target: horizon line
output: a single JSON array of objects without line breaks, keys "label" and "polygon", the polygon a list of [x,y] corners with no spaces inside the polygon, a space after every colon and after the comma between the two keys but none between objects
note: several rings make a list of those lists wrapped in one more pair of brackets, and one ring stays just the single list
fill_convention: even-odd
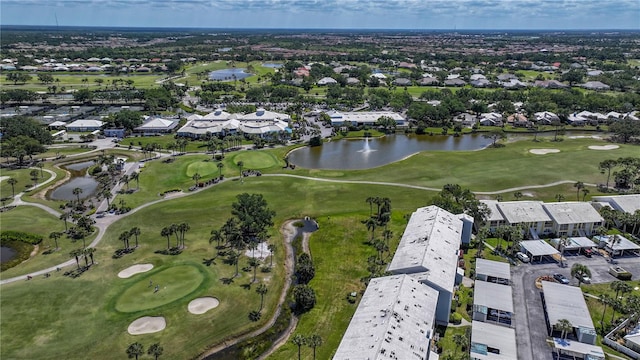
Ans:
[{"label": "horizon line", "polygon": [[25,28],[51,28],[55,29],[70,28],[87,28],[110,29],[154,29],[169,30],[173,29],[184,30],[221,30],[230,31],[263,30],[310,31],[337,31],[397,31],[414,32],[419,31],[458,32],[462,31],[487,32],[524,32],[528,31],[537,32],[640,32],[640,28],[567,28],[563,29],[535,28],[520,29],[516,28],[496,28],[492,29],[472,28],[455,28],[451,29],[441,28],[370,28],[366,27],[362,28],[318,27],[303,28],[293,27],[288,28],[270,27],[201,27],[179,26],[133,26],[115,25],[111,26],[99,25],[63,25],[49,24],[45,25],[41,24],[37,25],[29,24],[0,24],[0,28],[22,27]]}]

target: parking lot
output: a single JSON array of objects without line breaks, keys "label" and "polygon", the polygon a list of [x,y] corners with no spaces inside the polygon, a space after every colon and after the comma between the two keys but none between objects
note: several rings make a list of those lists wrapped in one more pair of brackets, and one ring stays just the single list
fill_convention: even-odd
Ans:
[{"label": "parking lot", "polygon": [[[518,349],[518,360],[547,360],[554,359],[551,349],[547,343],[547,331],[544,311],[541,298],[541,290],[535,287],[535,280],[540,276],[560,273],[566,276],[570,281],[570,286],[578,286],[578,280],[571,277],[571,266],[575,263],[585,264],[591,271],[592,283],[608,283],[617,279],[607,272],[612,264],[608,262],[601,256],[595,256],[588,258],[582,255],[566,256],[565,267],[560,267],[559,263],[551,262],[544,263],[522,264],[511,269],[515,313],[513,320],[515,324]],[[640,257],[627,257],[616,259],[617,264],[634,274],[632,280],[640,279]]]}]

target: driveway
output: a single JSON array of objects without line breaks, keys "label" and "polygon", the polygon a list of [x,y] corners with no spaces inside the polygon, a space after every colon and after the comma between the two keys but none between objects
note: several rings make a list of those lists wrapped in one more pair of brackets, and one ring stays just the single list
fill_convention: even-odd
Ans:
[{"label": "driveway", "polygon": [[[607,272],[611,265],[602,256],[594,256],[590,258],[581,255],[569,256],[565,255],[567,267],[561,268],[557,263],[529,264],[522,264],[516,267],[512,267],[513,298],[515,311],[514,318],[516,333],[516,340],[518,347],[518,360],[549,360],[553,359],[552,351],[546,341],[547,337],[547,331],[544,311],[541,298],[541,290],[535,287],[535,281],[537,277],[558,272],[564,275],[571,280],[571,286],[577,286],[578,281],[570,276],[571,266],[575,263],[580,263],[588,266],[592,274],[592,283],[606,283],[617,280]],[[640,259],[636,257],[616,258],[617,263],[632,273],[634,281],[640,278]],[[602,349],[607,353],[607,348]]]}]

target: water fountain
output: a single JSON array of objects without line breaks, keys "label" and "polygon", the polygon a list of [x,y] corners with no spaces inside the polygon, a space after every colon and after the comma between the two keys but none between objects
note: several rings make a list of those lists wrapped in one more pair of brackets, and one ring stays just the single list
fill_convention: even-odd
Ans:
[{"label": "water fountain", "polygon": [[358,151],[358,152],[366,154],[367,153],[371,153],[369,152],[375,151],[370,148],[369,142],[369,138],[367,137],[365,137],[365,143],[363,147],[364,148]]}]

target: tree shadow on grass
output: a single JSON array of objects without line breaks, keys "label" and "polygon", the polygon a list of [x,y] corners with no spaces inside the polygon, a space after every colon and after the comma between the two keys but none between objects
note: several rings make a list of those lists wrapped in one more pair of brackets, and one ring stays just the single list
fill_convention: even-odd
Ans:
[{"label": "tree shadow on grass", "polygon": [[80,276],[90,268],[86,266],[82,266],[84,267],[76,268],[74,269],[66,272],[62,275],[67,276],[72,278],[76,278]]},{"label": "tree shadow on grass", "polygon": [[226,285],[229,285],[233,283],[234,282],[234,278],[230,277],[228,278],[221,278],[222,283]]},{"label": "tree shadow on grass", "polygon": [[122,257],[127,254],[132,253],[135,251],[135,248],[130,248],[126,249],[117,249],[112,256],[113,259],[118,259]]},{"label": "tree shadow on grass", "polygon": [[216,265],[216,263],[215,261],[217,257],[213,257],[215,258],[207,259],[203,259],[203,261],[202,263],[206,266]]},{"label": "tree shadow on grass", "polygon": [[243,289],[247,290],[251,290],[251,288],[252,284],[250,283],[245,284],[240,285]]},{"label": "tree shadow on grass", "polygon": [[155,252],[156,254],[169,255],[178,255],[182,253],[182,249],[175,247],[173,247],[169,249],[157,250]]}]

